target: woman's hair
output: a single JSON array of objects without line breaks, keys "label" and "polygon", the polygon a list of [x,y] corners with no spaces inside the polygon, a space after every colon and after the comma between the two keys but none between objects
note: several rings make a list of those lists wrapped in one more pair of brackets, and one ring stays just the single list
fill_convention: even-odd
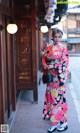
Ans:
[{"label": "woman's hair", "polygon": [[52,37],[54,37],[56,33],[60,34],[62,37],[63,33],[60,29],[55,29],[57,28],[53,29],[52,33]]}]

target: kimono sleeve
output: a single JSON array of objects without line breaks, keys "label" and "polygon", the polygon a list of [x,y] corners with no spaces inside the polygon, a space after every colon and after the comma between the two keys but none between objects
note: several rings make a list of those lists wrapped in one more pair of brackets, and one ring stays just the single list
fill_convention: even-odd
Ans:
[{"label": "kimono sleeve", "polygon": [[45,50],[45,52],[42,57],[42,64],[43,66],[46,65],[46,59],[48,55],[48,52],[50,49],[48,45]]},{"label": "kimono sleeve", "polygon": [[58,77],[60,84],[61,85],[59,86],[64,85],[64,83],[65,83],[69,72],[68,69],[69,60],[68,51],[66,48],[63,48],[61,59],[59,63],[57,64],[55,64],[55,68],[58,73]]}]

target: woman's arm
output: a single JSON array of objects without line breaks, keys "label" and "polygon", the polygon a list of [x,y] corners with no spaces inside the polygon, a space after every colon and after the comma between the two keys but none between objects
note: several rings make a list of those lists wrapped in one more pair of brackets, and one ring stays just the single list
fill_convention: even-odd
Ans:
[{"label": "woman's arm", "polygon": [[61,59],[59,63],[55,64],[55,66],[54,66],[56,71],[58,72],[58,78],[60,82],[60,86],[64,84],[67,78],[68,74],[68,69],[69,59],[68,52],[66,48],[63,48]]},{"label": "woman's arm", "polygon": [[49,55],[48,55],[50,50],[50,46],[47,46],[45,52],[42,57],[42,65],[45,70],[49,70],[49,69],[53,68],[53,65],[51,65],[47,64],[46,59],[47,59]]}]

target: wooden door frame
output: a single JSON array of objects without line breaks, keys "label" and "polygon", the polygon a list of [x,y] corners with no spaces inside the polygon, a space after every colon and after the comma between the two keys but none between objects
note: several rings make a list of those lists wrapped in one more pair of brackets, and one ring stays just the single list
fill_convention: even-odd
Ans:
[{"label": "wooden door frame", "polygon": [[[0,124],[4,123],[5,121],[5,110],[4,97],[3,83],[2,74],[2,31],[0,31]],[[0,21],[2,24],[2,15],[0,11]]]},{"label": "wooden door frame", "polygon": [[[4,124],[5,122],[5,95],[4,91],[5,93],[4,86],[4,79],[3,74],[4,76],[4,70],[2,66],[3,60],[4,62],[3,53],[3,33],[4,35],[3,31],[0,31],[0,124]],[[10,44],[8,45],[12,45],[11,48],[10,54],[11,58],[11,64],[10,68],[11,70],[11,74],[10,72],[11,76],[12,84],[11,83],[12,88],[11,86],[12,92],[12,99],[11,97],[12,101],[11,99],[12,104],[11,102],[12,106],[12,111],[15,111],[16,107],[16,92],[15,77],[15,71],[14,56],[14,44],[13,39],[14,41],[13,36],[14,35],[10,35],[9,40],[10,38]],[[3,8],[0,13],[0,23],[4,24],[3,23],[2,20],[2,16],[5,15],[5,16],[9,15],[10,17],[10,13],[8,14],[7,14],[5,9],[4,8],[5,11],[3,12]],[[6,28],[5,26],[4,28]]]}]

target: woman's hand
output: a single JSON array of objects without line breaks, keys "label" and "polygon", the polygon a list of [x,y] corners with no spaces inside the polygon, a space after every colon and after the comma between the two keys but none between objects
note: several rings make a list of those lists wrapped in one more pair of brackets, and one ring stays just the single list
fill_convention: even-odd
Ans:
[{"label": "woman's hand", "polygon": [[48,65],[46,63],[44,66],[45,71],[46,70],[48,70]]},{"label": "woman's hand", "polygon": [[49,65],[45,64],[44,67],[45,70],[48,70],[53,68],[53,65]]},{"label": "woman's hand", "polygon": [[52,69],[53,67],[53,65],[48,65],[48,69]]}]

